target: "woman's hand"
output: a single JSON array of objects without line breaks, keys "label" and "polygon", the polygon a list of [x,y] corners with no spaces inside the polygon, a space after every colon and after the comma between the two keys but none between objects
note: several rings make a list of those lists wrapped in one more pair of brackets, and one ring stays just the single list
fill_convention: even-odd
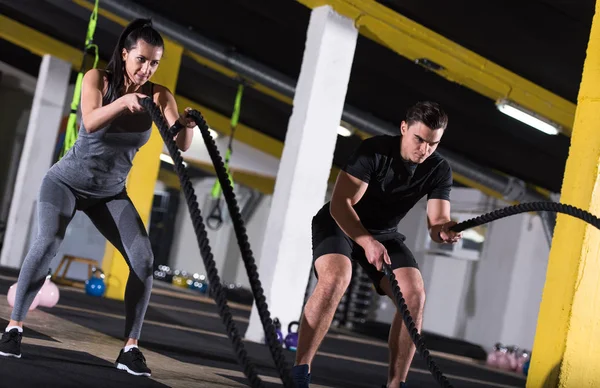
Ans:
[{"label": "woman's hand", "polygon": [[197,125],[193,119],[192,117],[187,114],[191,111],[191,107],[187,107],[184,111],[185,113],[180,114],[178,119],[179,123],[185,127],[186,128],[193,128]]},{"label": "woman's hand", "polygon": [[140,103],[140,99],[149,97],[140,93],[130,93],[124,95],[120,97],[121,102],[126,110],[132,113],[136,113],[144,111],[143,107]]}]

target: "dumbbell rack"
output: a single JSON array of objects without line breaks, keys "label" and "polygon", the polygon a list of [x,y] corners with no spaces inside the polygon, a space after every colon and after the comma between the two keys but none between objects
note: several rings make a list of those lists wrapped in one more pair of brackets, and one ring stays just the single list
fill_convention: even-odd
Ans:
[{"label": "dumbbell rack", "polygon": [[361,266],[353,262],[353,274],[350,283],[337,308],[332,325],[336,327],[344,327],[351,330],[356,324],[364,324],[368,319],[370,311],[374,290],[370,279]]}]

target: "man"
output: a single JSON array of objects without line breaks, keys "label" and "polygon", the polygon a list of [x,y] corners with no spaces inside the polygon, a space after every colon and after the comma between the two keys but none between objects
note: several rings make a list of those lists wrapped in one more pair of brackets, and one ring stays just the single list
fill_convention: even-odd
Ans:
[{"label": "man", "polygon": [[[449,163],[435,151],[448,124],[448,117],[436,102],[420,102],[408,110],[406,120],[401,123],[401,134],[397,136],[376,136],[363,141],[339,175],[330,201],[314,216],[312,224],[314,269],[318,280],[316,287],[305,308],[299,332],[296,360],[292,373],[298,388],[309,387],[311,362],[331,323],[338,305],[351,280],[352,270],[351,259],[356,261],[365,269],[379,295],[387,295],[395,301],[388,279],[381,270],[383,261],[391,265],[416,326],[420,331],[425,298],[423,281],[417,264],[411,252],[404,244],[405,237],[397,231],[397,226],[404,216],[422,197],[427,196],[427,221],[431,238],[437,243],[456,243],[462,236],[448,229],[456,222],[451,221],[449,196],[452,184],[452,173]],[[387,388],[406,387],[405,382],[415,349],[400,313],[396,312],[389,334],[389,370]]]}]

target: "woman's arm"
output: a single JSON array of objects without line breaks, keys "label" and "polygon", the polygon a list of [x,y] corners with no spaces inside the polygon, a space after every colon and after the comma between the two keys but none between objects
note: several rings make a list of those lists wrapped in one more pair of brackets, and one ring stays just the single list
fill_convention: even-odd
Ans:
[{"label": "woman's arm", "polygon": [[105,106],[102,106],[102,99],[105,89],[105,80],[102,72],[97,69],[92,69],[85,74],[82,81],[82,91],[81,108],[83,124],[88,133],[93,133],[104,127],[117,117],[126,111],[136,112],[144,110],[137,99],[145,97],[144,95],[137,93],[128,94],[120,98]]},{"label": "woman's arm", "polygon": [[[154,91],[154,98],[155,102],[160,108],[169,126],[172,126],[178,119],[185,127],[174,138],[176,144],[181,151],[187,151],[191,145],[193,137],[193,129],[196,125],[194,121],[190,118],[188,118],[183,115],[179,115],[177,105],[174,97],[170,91],[165,87],[161,85],[155,84]],[[190,109],[186,107],[186,111]]]}]

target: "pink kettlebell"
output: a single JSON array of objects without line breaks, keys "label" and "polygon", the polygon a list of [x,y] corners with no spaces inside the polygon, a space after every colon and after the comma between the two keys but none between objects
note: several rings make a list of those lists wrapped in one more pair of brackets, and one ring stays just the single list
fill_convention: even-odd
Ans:
[{"label": "pink kettlebell", "polygon": [[39,302],[39,306],[46,307],[50,308],[55,306],[59,302],[60,293],[58,288],[56,284],[51,281],[51,275],[49,274],[46,279],[39,293],[40,298]]},{"label": "pink kettlebell", "polygon": [[515,371],[517,370],[518,364],[518,357],[517,353],[519,349],[514,346],[512,346],[508,348],[508,358],[509,362],[510,370]]},{"label": "pink kettlebell", "polygon": [[508,348],[503,346],[502,346],[497,357],[497,361],[496,365],[499,369],[506,370],[512,370],[511,363],[508,352]]},{"label": "pink kettlebell", "polygon": [[[13,283],[15,284],[11,285],[7,294],[7,300],[10,306],[14,308],[14,304],[17,287],[17,283]],[[39,304],[40,298],[40,293],[38,292],[29,308],[29,311],[35,310]]]},{"label": "pink kettlebell", "polygon": [[500,354],[500,349],[503,345],[500,343],[496,343],[493,349],[488,353],[487,357],[486,364],[493,367],[497,367],[498,359],[498,358]]}]

